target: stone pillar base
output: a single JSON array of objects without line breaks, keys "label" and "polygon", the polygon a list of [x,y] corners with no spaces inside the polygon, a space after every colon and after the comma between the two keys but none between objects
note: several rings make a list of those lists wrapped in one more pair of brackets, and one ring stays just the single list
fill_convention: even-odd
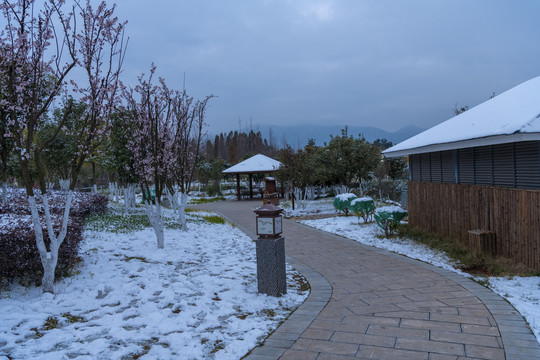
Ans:
[{"label": "stone pillar base", "polygon": [[266,294],[270,296],[279,296],[287,293],[286,278],[285,254],[284,243],[284,238],[283,237],[276,239],[256,239],[257,277],[258,283],[258,292]]}]

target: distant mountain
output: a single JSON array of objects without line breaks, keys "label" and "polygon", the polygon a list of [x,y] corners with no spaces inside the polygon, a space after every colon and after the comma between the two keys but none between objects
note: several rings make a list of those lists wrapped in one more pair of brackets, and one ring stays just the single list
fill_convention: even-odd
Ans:
[{"label": "distant mountain", "polygon": [[[309,138],[315,139],[317,145],[322,145],[329,142],[331,135],[341,135],[341,131],[346,125],[340,125],[318,126],[313,125],[305,126],[280,126],[263,124],[253,127],[255,131],[260,130],[263,136],[268,139],[272,131],[272,136],[278,146],[281,147],[286,143],[294,148],[301,147],[307,144]],[[395,132],[390,132],[374,127],[348,126],[348,134],[356,137],[361,133],[368,141],[372,142],[377,139],[386,139],[396,144],[409,138],[425,130],[419,127],[412,125],[408,125]]]}]

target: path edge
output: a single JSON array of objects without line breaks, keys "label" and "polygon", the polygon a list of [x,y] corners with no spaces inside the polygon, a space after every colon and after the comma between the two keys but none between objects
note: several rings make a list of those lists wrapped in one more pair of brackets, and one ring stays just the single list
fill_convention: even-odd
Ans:
[{"label": "path edge", "polygon": [[[310,286],[310,293],[307,299],[292,312],[261,344],[255,347],[242,358],[246,360],[277,360],[287,351],[309,326],[329,302],[333,291],[332,287],[326,278],[309,266],[292,256],[286,254],[286,262],[307,279]],[[248,236],[253,240],[257,240],[257,236],[250,230],[236,223],[230,218],[219,211],[211,210],[223,218],[233,226],[237,228]]]},{"label": "path edge", "polygon": [[371,250],[387,256],[396,257],[436,273],[458,284],[469,291],[483,303],[494,318],[499,330],[503,344],[503,348],[505,352],[506,359],[540,360],[540,345],[538,341],[522,315],[504,298],[490,289],[476,282],[471,278],[466,277],[450,270],[444,269],[420,260],[362,243],[352,239],[308,226],[297,221],[297,224],[329,235],[343,241],[351,241],[361,246],[367,247]]}]

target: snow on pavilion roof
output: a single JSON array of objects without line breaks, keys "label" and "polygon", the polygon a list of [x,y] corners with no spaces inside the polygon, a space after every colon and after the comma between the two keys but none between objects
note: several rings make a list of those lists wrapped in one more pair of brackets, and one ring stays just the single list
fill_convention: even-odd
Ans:
[{"label": "snow on pavilion roof", "polygon": [[540,140],[540,77],[536,77],[521,84],[481,104],[394,146],[383,152],[386,156],[399,156],[436,151],[441,151],[461,148],[531,140]]},{"label": "snow on pavilion roof", "polygon": [[281,164],[282,163],[271,158],[261,154],[258,154],[237,164],[223,171],[223,173],[233,174],[238,173],[257,173],[272,172],[277,171]]}]

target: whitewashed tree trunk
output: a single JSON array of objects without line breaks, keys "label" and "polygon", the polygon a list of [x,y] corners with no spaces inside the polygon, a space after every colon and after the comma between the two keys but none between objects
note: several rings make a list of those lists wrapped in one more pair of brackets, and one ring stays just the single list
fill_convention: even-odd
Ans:
[{"label": "whitewashed tree trunk", "polygon": [[47,185],[47,190],[53,190],[54,188],[54,182],[48,182]]},{"label": "whitewashed tree trunk", "polygon": [[179,210],[180,212],[179,206],[180,208],[179,203],[177,200],[178,188],[174,188],[174,192],[171,197],[172,205],[174,212],[175,215],[179,216]]},{"label": "whitewashed tree trunk", "polygon": [[183,231],[187,231],[188,230],[187,221],[186,217],[185,210],[187,206],[188,195],[184,193],[180,192],[176,192],[173,197],[173,199],[174,207],[178,209],[178,221],[180,222]]},{"label": "whitewashed tree trunk", "polygon": [[293,192],[294,192],[295,199],[297,200],[297,204],[299,208],[305,209],[306,205],[305,198],[304,200],[303,194],[303,190],[300,188],[294,188]]},{"label": "whitewashed tree trunk", "polygon": [[67,195],[61,229],[58,235],[55,235],[52,222],[47,194],[42,195],[44,210],[44,215],[47,227],[47,230],[50,242],[49,252],[45,245],[41,222],[36,202],[33,196],[28,197],[37,245],[39,251],[44,273],[42,280],[42,292],[54,293],[54,285],[55,271],[58,260],[58,255],[59,249],[66,237],[69,218],[69,212],[71,207],[73,196],[73,192],[69,191]]},{"label": "whitewashed tree trunk", "polygon": [[97,191],[97,186],[95,183],[92,188],[92,192],[95,194],[97,194],[98,190]]},{"label": "whitewashed tree trunk", "polygon": [[307,188],[306,186],[305,195],[307,200],[311,200],[311,201],[315,199],[315,191],[314,187],[310,186],[308,186]]},{"label": "whitewashed tree trunk", "polygon": [[69,190],[70,182],[70,180],[66,179],[60,179],[59,181],[59,185],[61,190]]},{"label": "whitewashed tree trunk", "polygon": [[129,191],[129,205],[131,209],[135,209],[136,207],[136,184],[130,184],[128,185]]},{"label": "whitewashed tree trunk", "polygon": [[360,198],[361,197],[365,196],[364,195],[364,183],[362,180],[359,185]]},{"label": "whitewashed tree trunk", "polygon": [[4,206],[7,202],[8,186],[7,182],[3,182],[2,185],[2,203]]},{"label": "whitewashed tree trunk", "polygon": [[178,213],[177,212],[174,200],[174,192],[172,195],[171,192],[170,193],[169,188],[165,188],[165,192],[164,197],[162,204],[165,206],[173,209],[174,214]]},{"label": "whitewashed tree trunk", "polygon": [[110,182],[109,185],[109,196],[112,201],[119,202],[120,194],[120,190],[118,184],[115,182]]},{"label": "whitewashed tree trunk", "polygon": [[135,205],[137,201],[136,202],[135,195],[135,184],[128,184],[124,191],[124,202],[126,206],[126,212],[128,213],[132,210],[134,210],[136,206]]},{"label": "whitewashed tree trunk", "polygon": [[344,193],[348,193],[349,191],[347,186],[345,185],[337,185],[333,187],[333,188],[335,195],[343,194]]},{"label": "whitewashed tree trunk", "polygon": [[123,187],[124,197],[124,201],[125,211],[128,215],[129,214],[131,210],[135,209],[136,205],[135,190],[135,185],[133,184],[128,184],[128,186],[124,188]]},{"label": "whitewashed tree trunk", "polygon": [[161,206],[156,196],[155,198],[155,205],[152,205],[151,201],[146,201],[146,213],[153,228],[156,235],[157,243],[158,248],[164,248],[164,226],[162,214],[161,210]]}]

